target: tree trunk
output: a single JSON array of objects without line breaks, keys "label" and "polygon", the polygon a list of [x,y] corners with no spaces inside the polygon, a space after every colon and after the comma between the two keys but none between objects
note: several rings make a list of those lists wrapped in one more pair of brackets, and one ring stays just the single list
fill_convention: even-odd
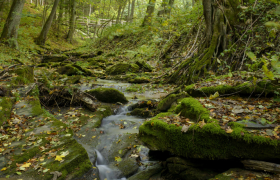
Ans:
[{"label": "tree trunk", "polygon": [[5,5],[5,0],[0,0],[0,21],[1,23],[1,19],[4,13]]},{"label": "tree trunk", "polygon": [[73,42],[73,38],[75,30],[75,26],[76,12],[76,0],[72,0],[71,5],[71,16],[70,20],[69,29],[67,37],[68,42],[72,43]]},{"label": "tree trunk", "polygon": [[62,24],[63,13],[64,7],[63,9],[64,4],[62,0],[60,2],[59,9],[59,13],[57,21],[57,36],[59,37],[61,22]]},{"label": "tree trunk", "polygon": [[36,44],[39,45],[44,45],[46,41],[48,32],[51,26],[53,20],[56,14],[56,10],[58,6],[59,2],[59,0],[55,0],[54,4],[52,8],[51,14],[49,16],[46,22],[43,27],[39,36],[36,40]]},{"label": "tree trunk", "polygon": [[234,34],[234,32],[231,32],[231,27],[236,23],[237,19],[238,10],[239,0],[218,0],[220,1],[212,0],[203,0],[204,16],[206,27],[205,32],[206,42],[203,47],[200,48],[200,52],[197,53],[203,57],[201,58],[197,57],[186,59],[172,75],[169,79],[169,82],[172,82],[189,84],[192,83],[200,77],[207,74],[207,72],[215,68],[215,64],[217,63],[217,57],[220,53],[226,49],[229,42],[228,34]]},{"label": "tree trunk", "polygon": [[116,23],[117,25],[120,21],[120,17],[122,8],[122,4],[119,4],[118,13],[116,21]]},{"label": "tree trunk", "polygon": [[127,12],[128,12],[126,20],[128,23],[130,20],[130,13],[131,5],[130,0],[128,0],[128,5]]},{"label": "tree trunk", "polygon": [[0,40],[0,41],[4,41],[10,45],[11,47],[18,48],[17,38],[19,25],[20,23],[22,10],[24,6],[25,0],[14,0],[9,13],[8,17],[4,26]]},{"label": "tree trunk", "polygon": [[144,26],[151,25],[152,19],[154,13],[156,0],[149,0],[149,3],[147,7],[146,16],[144,18],[144,22],[143,20],[142,26]]},{"label": "tree trunk", "polygon": [[135,0],[132,0],[131,9],[130,18],[130,22],[133,22],[134,15],[135,5]]}]

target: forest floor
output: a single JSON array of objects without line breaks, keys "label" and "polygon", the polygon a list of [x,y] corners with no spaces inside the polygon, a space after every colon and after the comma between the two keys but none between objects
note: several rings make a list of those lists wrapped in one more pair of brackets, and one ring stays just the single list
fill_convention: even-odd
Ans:
[{"label": "forest floor", "polygon": [[[271,81],[266,79],[263,71],[238,71],[216,74],[210,71],[207,77],[191,84],[169,84],[166,78],[174,72],[173,65],[179,63],[169,56],[186,46],[189,51],[190,45],[184,43],[189,34],[183,33],[176,39],[166,25],[163,26],[162,34],[172,40],[165,42],[154,33],[159,31],[156,27],[147,28],[114,27],[110,31],[105,31],[103,37],[91,42],[77,40],[74,45],[67,43],[62,35],[56,34],[55,28],[51,30],[46,46],[42,47],[34,45],[34,39],[41,29],[38,12],[27,3],[24,12],[36,15],[22,17],[22,29],[19,33],[19,42],[20,50],[11,49],[4,45],[0,44],[0,171],[0,178],[31,179],[119,179],[124,178],[141,180],[152,179],[156,180],[181,179],[188,177],[195,179],[279,179],[280,152],[279,148],[280,124],[280,103],[276,91],[279,87],[278,80]],[[187,55],[183,51],[182,56]]]}]

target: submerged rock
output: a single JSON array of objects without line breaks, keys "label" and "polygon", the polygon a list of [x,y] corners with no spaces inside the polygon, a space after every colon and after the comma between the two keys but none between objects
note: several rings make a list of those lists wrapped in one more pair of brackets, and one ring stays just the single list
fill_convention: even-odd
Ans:
[{"label": "submerged rock", "polygon": [[154,175],[160,172],[163,168],[160,164],[155,164],[157,165],[149,166],[144,170],[139,171],[139,172],[132,176],[127,179],[130,180],[147,180]]},{"label": "submerged rock", "polygon": [[111,66],[106,69],[106,73],[110,75],[116,75],[123,74],[127,72],[131,72],[136,73],[134,72],[139,72],[139,66],[135,64],[122,63],[118,63],[118,64]]},{"label": "submerged rock", "polygon": [[127,103],[128,101],[122,92],[119,91],[113,88],[96,88],[98,89],[94,89],[89,91],[86,91],[93,96],[94,96],[100,101],[110,103],[115,103],[119,102],[123,103]]}]

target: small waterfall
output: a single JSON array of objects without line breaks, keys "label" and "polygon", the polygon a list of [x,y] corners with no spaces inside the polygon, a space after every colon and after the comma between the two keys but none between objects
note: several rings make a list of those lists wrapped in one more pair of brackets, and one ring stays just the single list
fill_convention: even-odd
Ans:
[{"label": "small waterfall", "polygon": [[[98,168],[99,172],[99,176],[100,180],[116,180],[118,179],[114,178],[114,172],[108,167],[106,162],[104,158],[101,153],[97,150],[96,149],[97,156],[96,167]],[[119,180],[126,180],[126,178],[122,178]]]}]

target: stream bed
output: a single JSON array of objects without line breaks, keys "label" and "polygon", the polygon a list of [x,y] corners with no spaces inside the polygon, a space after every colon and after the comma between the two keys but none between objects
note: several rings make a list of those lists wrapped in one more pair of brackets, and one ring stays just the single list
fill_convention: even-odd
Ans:
[{"label": "stream bed", "polygon": [[[85,148],[93,165],[93,173],[84,176],[85,179],[94,179],[94,178],[97,172],[100,180],[125,180],[127,176],[131,176],[136,173],[147,168],[150,164],[154,165],[158,161],[152,161],[150,162],[148,157],[149,149],[138,142],[137,135],[139,131],[139,126],[146,120],[143,118],[129,115],[130,111],[129,106],[144,100],[158,100],[167,94],[163,89],[156,89],[152,91],[146,91],[142,93],[134,92],[127,92],[124,90],[132,84],[128,83],[124,83],[116,81],[98,79],[98,80],[88,83],[88,85],[80,85],[80,90],[84,91],[100,87],[113,88],[123,92],[125,96],[129,101],[126,105],[110,105],[114,111],[113,115],[103,118],[101,126],[93,130],[83,126],[77,135],[81,134],[86,135],[82,138],[76,137],[75,139]],[[140,164],[146,164],[144,168],[138,165]],[[123,163],[127,161],[128,165]],[[98,168],[98,172],[94,171]],[[133,154],[132,157],[129,155]],[[134,167],[129,167],[131,165]]]}]

